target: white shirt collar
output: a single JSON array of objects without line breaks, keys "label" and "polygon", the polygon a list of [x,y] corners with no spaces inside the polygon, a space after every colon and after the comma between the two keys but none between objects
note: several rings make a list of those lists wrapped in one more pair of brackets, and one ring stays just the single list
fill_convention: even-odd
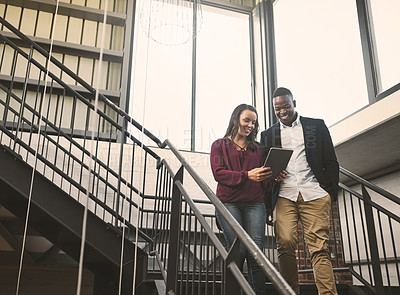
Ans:
[{"label": "white shirt collar", "polygon": [[297,111],[297,116],[296,120],[292,123],[292,126],[288,126],[284,124],[281,121],[280,124],[281,128],[291,128],[296,126],[302,123],[300,121],[300,116],[298,112]]}]

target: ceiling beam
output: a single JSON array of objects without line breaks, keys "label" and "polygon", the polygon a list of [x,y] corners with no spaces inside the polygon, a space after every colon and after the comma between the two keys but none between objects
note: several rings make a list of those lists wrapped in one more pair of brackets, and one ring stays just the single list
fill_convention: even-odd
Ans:
[{"label": "ceiling beam", "polygon": [[[20,242],[9,232],[5,225],[1,222],[0,223],[0,234],[4,239],[17,254],[20,255],[21,253],[22,246]],[[24,254],[24,262],[32,264],[32,263],[36,263],[34,259],[31,256],[25,249]]]}]

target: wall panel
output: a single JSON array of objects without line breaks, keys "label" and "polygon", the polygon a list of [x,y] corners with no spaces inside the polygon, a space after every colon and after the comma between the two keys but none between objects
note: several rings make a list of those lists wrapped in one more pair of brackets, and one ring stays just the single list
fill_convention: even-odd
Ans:
[{"label": "wall panel", "polygon": [[[43,71],[41,74],[41,72],[37,66],[33,65],[32,64],[30,71],[29,79],[40,80],[38,79],[43,80],[45,79]],[[36,51],[34,51],[33,54],[33,58],[41,64],[45,64],[46,60],[46,58],[41,54],[40,54]]]},{"label": "wall panel", "polygon": [[97,87],[100,89],[106,89],[107,81],[108,62],[104,61],[102,61],[101,66],[102,64],[101,69],[100,77],[97,81],[98,76],[99,66],[99,60],[95,60],[94,73],[93,72],[94,77],[93,82],[93,87]]},{"label": "wall panel", "polygon": [[1,67],[0,73],[4,75],[11,75],[11,70],[14,57],[14,50],[12,50],[9,46],[5,46],[2,44],[0,44],[0,48],[2,55],[4,51],[4,56],[8,57],[6,58],[4,58],[2,62]]},{"label": "wall panel", "polygon": [[116,1],[114,9],[114,13],[115,12],[123,14],[126,14],[127,3],[126,0],[118,0],[120,1]]},{"label": "wall panel", "polygon": [[85,58],[81,57],[80,60],[79,65],[79,69],[78,76],[83,79],[88,83],[90,84],[92,83],[93,73],[93,59]]},{"label": "wall panel", "polygon": [[[15,99],[11,99],[9,104],[12,109],[18,112],[21,104],[16,101]],[[8,112],[7,119],[5,120],[12,122],[16,122],[16,119],[14,115],[10,112]],[[19,98],[21,99],[22,95],[22,90],[15,89],[14,91],[13,89],[13,94]]]},{"label": "wall panel", "polygon": [[120,87],[121,75],[121,64],[119,63],[110,63],[109,66],[109,75],[107,89],[111,90],[118,91]]},{"label": "wall panel", "polygon": [[[109,0],[108,2],[108,6],[107,11],[114,11],[114,1],[110,0],[112,1]],[[104,10],[105,9],[106,1],[107,0],[100,0],[101,4],[100,2],[100,9]]]},{"label": "wall panel", "polygon": [[[63,64],[75,73],[77,72],[78,64],[78,56],[64,55],[64,60]],[[68,75],[64,73],[62,75],[62,80],[67,83],[70,84],[75,85],[75,80],[74,80]]]},{"label": "wall panel", "polygon": [[[50,63],[49,66],[49,71],[50,71],[59,78],[61,78],[61,69],[53,64],[54,63]],[[61,62],[63,58],[63,54],[53,52],[51,56]]]},{"label": "wall panel", "polygon": [[113,25],[113,31],[111,45],[111,49],[113,50],[122,51],[124,46],[124,35],[125,31],[123,27]]},{"label": "wall panel", "polygon": [[[20,77],[24,77],[26,76],[27,68],[28,64],[27,59],[20,54],[18,54],[17,59],[17,61],[15,69],[15,76]],[[28,50],[27,48],[23,50],[25,53],[29,55],[29,48]]]},{"label": "wall panel", "polygon": [[81,43],[82,31],[82,27],[83,21],[84,20],[73,17],[70,17],[69,19],[67,31],[67,36],[66,41],[69,42],[77,44],[79,44]]},{"label": "wall panel", "polygon": [[54,31],[54,40],[61,41],[65,41],[66,39],[66,33],[67,29],[68,17],[63,15],[57,15],[56,18],[56,23]]},{"label": "wall panel", "polygon": [[61,119],[61,126],[64,128],[71,128],[71,123],[73,104],[73,98],[71,97],[64,97],[63,99],[62,97],[63,107],[63,111]]},{"label": "wall panel", "polygon": [[[111,38],[112,26],[108,24],[106,24],[106,26],[105,38],[103,48],[106,49],[110,49],[110,42]],[[97,36],[97,40],[96,47],[101,48],[102,44],[102,38],[103,24],[101,23],[99,23],[98,27]]]},{"label": "wall panel", "polygon": [[100,0],[87,0],[87,5],[85,6],[92,8],[99,9],[100,5]]},{"label": "wall panel", "polygon": [[84,45],[91,46],[95,46],[96,44],[97,26],[97,22],[86,20],[85,19],[83,29],[83,33],[82,44]]},{"label": "wall panel", "polygon": [[[6,19],[28,36],[33,36],[40,39],[34,39],[48,51],[52,35],[56,43],[52,55],[81,78],[94,87],[99,62],[95,57],[88,57],[81,53],[86,50],[88,46],[98,49],[102,46],[107,50],[119,51],[115,56],[121,56],[124,49],[125,25],[105,24],[105,38],[102,45],[101,41],[103,25],[101,21],[96,21],[67,14],[63,15],[51,13],[24,7],[24,1],[17,1],[14,6],[11,0],[8,5],[0,4],[0,16],[5,15]],[[102,62],[102,72],[97,86],[101,89],[115,91],[114,98],[121,94],[121,79],[123,62],[111,62],[107,60]],[[77,5],[81,7],[83,14],[92,13],[92,10],[86,10],[85,6],[92,9],[100,9],[90,17],[94,17],[96,13],[102,13],[106,0],[60,0],[67,9],[71,3],[71,12],[75,11]],[[113,17],[119,18],[116,14],[126,14],[127,0],[110,0],[107,10],[114,13]],[[14,54],[13,50],[5,48],[5,56],[0,73],[6,75],[10,75],[12,71],[12,63]],[[67,84],[75,85],[76,82],[50,62],[49,69],[55,76],[59,77]],[[16,75],[20,78],[24,78],[26,73],[27,61],[20,58],[16,66]],[[32,83],[36,84],[35,80],[44,80],[44,74],[36,67],[32,67],[29,74],[29,78]],[[46,58],[34,51],[34,58],[45,66]],[[79,47],[80,43],[86,47]],[[0,51],[5,47],[0,46]],[[54,10],[56,4],[54,0]],[[55,24],[53,33],[53,23]]]},{"label": "wall panel", "polygon": [[9,5],[7,6],[6,15],[6,20],[10,23],[17,28],[19,28],[20,21],[22,10],[20,7],[17,7]]},{"label": "wall panel", "polygon": [[21,32],[25,34],[26,35],[32,36],[34,35],[35,23],[36,23],[37,11],[25,8],[24,9],[22,15],[21,25],[20,28]]},{"label": "wall panel", "polygon": [[71,3],[76,5],[85,6],[85,0],[72,0]]},{"label": "wall panel", "polygon": [[49,39],[50,37],[51,28],[52,24],[53,14],[41,11],[40,10],[37,22],[36,36],[39,37]]},{"label": "wall panel", "polygon": [[4,19],[5,9],[5,4],[0,4],[0,14]]}]

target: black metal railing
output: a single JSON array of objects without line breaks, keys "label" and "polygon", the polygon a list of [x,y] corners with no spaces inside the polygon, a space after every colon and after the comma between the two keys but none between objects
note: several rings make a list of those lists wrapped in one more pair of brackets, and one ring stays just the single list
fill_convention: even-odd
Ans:
[{"label": "black metal railing", "polygon": [[[26,46],[18,46],[0,34],[1,46],[0,73],[9,78],[0,82],[0,122],[0,139],[2,144],[7,146],[74,198],[83,203],[88,202],[88,208],[105,221],[117,227],[125,226],[135,233],[138,207],[135,197],[143,195],[143,191],[136,188],[145,184],[135,184],[136,176],[134,172],[135,167],[134,154],[136,145],[143,145],[121,125],[116,122],[122,117],[133,125],[139,125],[129,117],[120,113],[120,109],[65,67],[58,61],[0,17],[0,22],[22,40]],[[59,77],[70,75],[80,87],[99,97],[99,103],[97,107],[90,101],[67,84]],[[159,158],[152,150],[143,146],[144,158],[152,157],[155,171]],[[121,144],[115,142],[119,135],[132,141],[131,149],[123,149]],[[153,240],[140,230],[139,236],[149,244]],[[142,174],[146,175],[149,164],[147,160],[141,167]],[[59,74],[55,75],[49,68],[58,69]],[[87,195],[90,201],[85,201]]]},{"label": "black metal railing", "polygon": [[[77,76],[60,62],[0,17],[0,23],[20,39],[17,45],[0,32],[0,142],[11,149],[34,168],[106,222],[118,229],[125,228],[129,239],[138,234],[137,244],[156,257],[157,265],[156,270],[164,267],[168,291],[184,294],[186,289],[209,290],[214,294],[234,294],[243,291],[247,294],[254,294],[237,265],[238,250],[235,246],[228,254],[220,238],[220,232],[213,227],[215,215],[203,215],[195,203],[204,203],[208,206],[215,206],[234,227],[240,239],[254,256],[281,294],[294,294],[276,270],[221,204],[212,192],[168,140],[163,143],[98,91]],[[169,147],[184,167],[174,173],[166,161],[161,159],[154,151],[143,144],[134,134],[147,137],[161,147]],[[191,175],[211,202],[193,201],[183,186],[183,168]]]},{"label": "black metal railing", "polygon": [[344,261],[349,268],[351,273],[356,279],[356,284],[363,284],[376,294],[400,294],[400,240],[397,235],[400,230],[400,198],[382,189],[350,172],[342,168],[340,170],[341,174],[349,178],[354,183],[351,187],[341,184],[342,194],[339,199],[340,217],[342,232]]},{"label": "black metal railing", "polygon": [[[396,234],[400,229],[400,198],[365,180],[345,169],[340,166],[340,174],[351,186],[340,183],[341,190],[337,202],[333,203],[331,214],[330,247],[332,262],[336,274],[351,274],[352,280],[348,283],[360,286],[365,286],[366,290],[374,294],[400,294],[400,241]],[[299,274],[313,274],[310,256],[300,227],[299,234],[300,245],[297,252]],[[276,252],[270,250],[276,248],[274,240],[270,239],[271,246],[266,247],[266,256],[273,262],[277,261]],[[266,236],[274,237],[273,229],[269,228]]]},{"label": "black metal railing", "polygon": [[[236,294],[242,290],[247,294],[253,294],[253,290],[249,286],[243,274],[238,267],[238,262],[240,257],[239,248],[240,242],[243,243],[259,264],[280,294],[295,294],[282,278],[274,266],[222,204],[211,189],[188,163],[172,143],[167,140],[163,143],[172,151],[181,164],[180,168],[177,173],[173,173],[169,168],[168,164],[163,162],[165,168],[160,171],[158,178],[159,195],[154,206],[154,224],[153,233],[155,249],[161,254],[161,259],[164,263],[168,273],[166,283],[167,291],[179,294]],[[183,185],[184,171],[200,187],[201,191],[208,199],[207,203],[218,209],[239,237],[234,246],[227,252],[218,231],[215,226],[215,214],[204,215],[199,209]]]},{"label": "black metal railing", "polygon": [[[338,204],[338,202],[332,202],[330,217],[330,233],[329,248],[333,270],[336,274],[343,274],[343,277],[349,276],[349,269],[346,265],[343,256],[343,244],[341,234],[340,214]],[[308,250],[301,223],[299,221],[298,228],[298,244],[296,254],[297,252],[298,271],[300,275],[299,279],[300,283],[311,284],[314,280],[312,276],[313,271],[310,254]],[[278,257],[276,241],[274,228],[272,226],[268,226],[266,232],[265,248],[264,253],[273,264],[278,268]],[[343,279],[341,276],[338,280],[342,283],[352,283],[351,280]]]}]

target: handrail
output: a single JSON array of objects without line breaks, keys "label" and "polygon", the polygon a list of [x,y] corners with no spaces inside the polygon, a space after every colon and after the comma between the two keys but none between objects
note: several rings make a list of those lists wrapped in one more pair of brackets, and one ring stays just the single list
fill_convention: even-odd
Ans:
[{"label": "handrail", "polygon": [[[109,169],[108,165],[90,153],[84,146],[80,146],[73,137],[72,133],[68,134],[54,124],[46,117],[33,108],[17,95],[12,92],[12,87],[9,89],[0,83],[0,89],[25,109],[32,114],[32,121],[35,116],[45,124],[46,128],[41,130],[39,136],[45,136],[48,142],[57,147],[58,143],[50,137],[46,137],[51,133],[55,133],[52,135],[60,136],[68,140],[71,146],[78,148],[84,155],[93,159],[96,165],[106,170],[112,176],[119,179],[120,182],[142,197],[143,194],[125,179],[121,177],[116,171]],[[82,95],[51,72],[38,61],[29,55],[13,42],[0,33],[1,40],[22,57],[28,61],[29,66],[34,65],[37,69],[46,74],[63,88],[64,92],[76,98],[81,102],[89,109],[95,111],[94,105]],[[33,48],[47,59],[50,59],[53,63],[92,93],[96,93],[96,90],[53,57],[49,55],[46,51],[19,31],[4,19],[0,16],[0,22],[17,36],[29,44],[32,52]],[[141,146],[147,153],[151,155],[159,162],[160,158],[157,154],[137,139],[131,134],[121,125],[101,110],[97,109],[96,111],[99,116],[121,133],[128,139]],[[89,197],[117,220],[131,229],[138,230],[140,236],[147,242],[152,243],[153,240],[139,229],[137,229],[111,208],[104,202],[94,197],[93,193],[89,193]],[[99,93],[99,98],[119,114],[125,117],[125,120],[129,121],[156,142],[161,142],[156,137],[131,118],[121,109],[110,101],[103,95]],[[46,159],[39,154],[37,158],[59,175],[70,182],[75,187],[83,193],[87,193],[86,189],[80,184]],[[36,154],[34,150],[11,133],[10,133],[6,127],[0,126],[2,131],[32,154]],[[88,171],[90,167],[83,162],[83,159],[79,159],[72,154],[68,155],[72,161],[81,165],[82,168]],[[39,131],[38,125],[21,116],[21,123],[27,123],[31,131]],[[7,111],[18,117],[23,114],[21,114],[6,102],[0,101]],[[131,200],[123,193],[119,191],[120,196],[129,203],[129,205],[138,208],[138,205]],[[106,183],[108,181],[101,174],[93,170],[92,173],[99,181]],[[116,192],[120,189],[111,183],[107,183],[108,187]],[[62,146],[58,146],[59,150],[67,155],[70,152]],[[25,128],[17,124],[14,128],[19,131]],[[53,132],[48,132],[47,128],[51,129]],[[93,134],[98,134],[94,130]],[[51,93],[52,88],[49,87]],[[7,122],[3,122],[5,126]]]},{"label": "handrail", "polygon": [[[370,203],[375,209],[376,209],[385,214],[391,218],[395,220],[400,223],[400,216],[394,214],[390,211],[383,207],[379,205],[374,202],[366,200],[363,201]],[[340,182],[339,186],[346,191],[350,193],[356,197],[361,200],[363,200],[363,198],[362,194],[359,193],[350,188],[345,185],[341,183]],[[368,182],[364,180],[364,182],[368,183]]]},{"label": "handrail", "polygon": [[242,273],[236,263],[230,262],[232,263],[229,263],[228,267],[234,276],[241,286],[243,286],[243,291],[247,294],[252,294],[254,293],[248,283],[243,276]]},{"label": "handrail", "polygon": [[347,176],[361,184],[369,188],[379,194],[396,203],[400,205],[400,198],[389,192],[369,182],[353,173],[342,167],[339,168],[339,169],[341,173]]},{"label": "handrail", "polygon": [[[38,45],[33,41],[18,30],[2,17],[0,15],[0,22],[5,26],[12,32],[20,38],[29,44],[39,52],[47,59],[56,65],[61,69],[67,74],[81,84],[85,88],[94,94],[98,91],[80,77],[73,72],[58,60],[52,56],[50,56],[48,52]],[[162,146],[161,140],[159,139],[135,120],[131,117],[123,110],[118,106],[105,97],[102,93],[98,93],[98,96],[101,101],[105,103],[120,115],[124,117],[129,123],[133,124],[136,128],[140,130],[148,137],[155,142],[158,146]]]},{"label": "handrail", "polygon": [[263,270],[268,277],[276,286],[278,291],[282,294],[295,294],[291,288],[281,275],[258,247],[252,239],[247,233],[233,217],[222,203],[210,188],[191,166],[188,163],[181,153],[178,150],[167,138],[162,145],[168,146],[182,165],[188,172],[192,176],[193,180],[197,183],[204,193],[210,200],[223,217],[235,232],[238,237]]},{"label": "handrail", "polygon": [[192,209],[194,213],[199,220],[199,221],[206,231],[209,237],[214,244],[215,244],[218,251],[221,254],[222,258],[226,259],[228,255],[228,254],[225,248],[219,242],[219,240],[216,235],[209,226],[204,217],[201,213],[199,209],[195,206],[195,204],[185,189],[180,181],[176,181],[175,183],[181,192],[184,197],[185,197],[186,201]]},{"label": "handrail", "polygon": [[149,253],[151,257],[152,256],[155,256],[156,258],[156,260],[160,269],[162,277],[163,277],[164,285],[167,281],[167,271],[165,270],[164,263],[163,263],[159,254],[157,250],[153,250]]},{"label": "handrail", "polygon": [[[375,294],[383,294],[385,286],[396,286],[400,289],[398,283],[400,279],[400,263],[398,255],[398,245],[396,246],[395,238],[396,234],[395,230],[400,224],[400,217],[394,213],[397,205],[400,205],[400,198],[375,185],[345,169],[340,166],[340,173],[355,181],[357,186],[360,185],[360,191],[356,191],[342,183],[339,184],[343,191],[341,202],[342,209],[339,213],[344,217],[341,218],[344,229],[344,233],[342,243],[344,259],[348,267],[349,265],[349,271],[354,277]],[[372,199],[367,188],[379,195],[379,198]],[[383,206],[375,201],[384,202],[387,200],[392,201],[391,205]],[[347,243],[343,241],[347,239]]]},{"label": "handrail", "polygon": [[[133,168],[130,183],[122,176],[123,148],[120,146],[119,171],[111,169],[108,165],[110,149],[103,161],[87,149],[85,144],[90,134],[98,134],[101,129],[90,131],[86,129],[83,144],[79,144],[73,134],[74,121],[69,122],[71,129],[71,135],[61,130],[61,119],[55,123],[36,109],[37,104],[33,107],[26,100],[26,92],[21,97],[14,93],[12,84],[15,77],[15,68],[13,68],[11,86],[10,88],[0,86],[7,96],[7,100],[4,104],[4,125],[0,129],[14,143],[13,147],[22,148],[30,155],[35,154],[35,150],[31,146],[31,142],[25,142],[22,134],[18,134],[25,128],[19,123],[26,123],[30,133],[45,139],[40,144],[41,150],[37,157],[41,164],[65,181],[80,193],[87,193],[94,202],[102,207],[103,212],[110,213],[107,217],[115,218],[115,226],[127,226],[133,229],[129,221],[122,216],[122,210],[126,210],[123,202],[125,198],[129,203],[128,209],[132,210],[133,199],[128,199],[128,195],[121,191],[121,185],[126,186],[143,198],[145,189],[143,180],[143,190],[138,190],[133,187]],[[249,236],[233,218],[211,190],[184,159],[176,148],[168,140],[163,143],[150,132],[132,118],[124,111],[104,96],[30,39],[23,34],[0,16],[0,22],[30,47],[29,55],[5,36],[0,34],[0,37],[6,45],[14,51],[14,56],[27,61],[27,70],[25,74],[25,88],[29,74],[30,67],[34,67],[43,75],[47,75],[51,80],[50,84],[57,83],[63,88],[62,97],[66,95],[73,97],[72,120],[75,116],[76,104],[89,114],[96,112],[103,121],[109,125],[110,139],[112,134],[122,135],[123,139],[130,139],[141,146],[148,154],[153,155],[157,162],[157,174],[164,168],[170,175],[165,175],[166,183],[160,190],[168,190],[168,182],[171,176],[175,176],[169,165],[151,150],[130,134],[125,126],[129,123],[138,129],[161,148],[170,147],[177,158],[181,161],[200,187],[216,205],[216,207],[233,226],[239,237],[269,278],[274,283],[281,294],[294,294],[290,287],[283,279],[272,264],[264,255]],[[106,111],[95,108],[94,104],[75,90],[41,63],[33,57],[33,52],[38,53],[51,62],[59,69],[87,89],[90,93],[98,95],[99,100],[114,111],[118,119],[123,118],[122,124],[107,115]],[[199,223],[205,228],[208,239],[215,244],[215,249],[223,259],[227,259],[228,255],[220,240],[209,226],[205,219],[193,202],[189,201]],[[57,157],[48,160],[46,144],[56,148],[55,152],[67,156],[68,160],[79,166],[78,178],[74,178],[63,170],[64,164],[57,166]],[[104,196],[109,188],[112,195],[117,197],[116,203],[112,203],[114,207],[110,207],[105,199],[98,199],[95,190],[99,188],[99,183],[104,185]],[[165,242],[165,232],[160,232],[151,237],[137,228],[144,240],[153,245],[157,237],[161,238],[160,243]],[[237,266],[229,263],[228,267],[240,283],[245,281]],[[18,125],[10,125],[11,132],[6,125],[8,113],[18,118]],[[87,188],[81,183],[82,178],[88,179],[93,177],[93,186]],[[249,295],[253,293],[247,282],[241,286]],[[17,102],[20,107],[21,111],[14,110],[9,100]],[[67,141],[67,148],[58,147],[60,138]],[[44,99],[46,94],[53,95],[53,89],[50,85],[48,91],[39,99]],[[35,125],[35,120],[42,122],[45,126],[43,130]],[[85,164],[85,159],[93,159],[95,167]],[[70,152],[72,148],[77,149],[79,157]],[[25,112],[32,116],[32,122],[24,116]],[[164,213],[168,214],[169,207],[163,207]],[[105,177],[101,174],[100,169],[107,172]],[[171,217],[180,218],[179,213]],[[55,141],[50,137],[56,135]],[[168,224],[166,218],[162,223]],[[180,186],[180,190],[184,191],[184,187]],[[114,178],[109,182],[108,177]],[[50,108],[50,99],[47,107]],[[40,131],[39,135],[33,132]],[[143,214],[144,210],[137,214]],[[13,130],[17,131],[14,136]],[[167,258],[165,262],[170,263]],[[57,99],[52,100],[58,103]],[[16,62],[17,58],[12,61]]]},{"label": "handrail", "polygon": [[[99,205],[101,205],[103,209],[110,213],[114,213],[114,212],[108,205],[94,197],[93,193],[89,193],[89,198]],[[32,153],[36,152],[33,149],[17,138],[13,139],[26,149]],[[118,220],[123,223],[132,230],[136,230],[136,228],[132,225],[126,222],[122,217],[118,216],[117,215]],[[147,235],[141,231],[139,229],[139,235],[149,243],[153,242],[153,240]],[[85,194],[87,193],[86,188],[82,187],[82,186],[72,179],[70,181]],[[37,155],[38,159],[39,159],[45,163],[50,166],[52,164],[40,155]],[[9,132],[9,131],[2,126],[0,126],[0,130],[8,134],[10,138],[14,135]],[[52,168],[58,173],[63,176],[66,177],[66,175],[56,167]],[[132,204],[132,205],[137,207],[137,204]],[[126,196],[123,195],[123,198],[126,199]]]},{"label": "handrail", "polygon": [[[184,167],[199,186],[210,201],[227,221],[235,232],[239,238],[262,268],[270,279],[277,287],[279,291],[285,290],[285,285],[279,285],[279,278],[280,274],[274,268],[269,265],[270,261],[264,256],[244,230],[240,226],[235,219],[233,219],[229,213],[210,188],[189,164],[175,146],[167,139],[163,142],[163,146],[168,146],[182,165]],[[341,167],[340,168],[340,172],[349,177],[355,180],[363,186],[371,189],[387,199],[395,202],[395,203],[400,205],[399,198],[381,188],[380,188],[357,176]],[[364,201],[365,206],[370,206],[385,215],[393,221],[400,222],[400,218],[388,210],[372,201],[367,195],[366,197],[364,191],[362,195],[348,188],[349,192]],[[346,267],[339,267],[334,270],[337,272],[344,272],[348,271],[368,288],[372,289],[372,286],[362,275],[357,273],[354,269]],[[374,258],[373,264],[376,271],[379,267],[379,262]],[[388,263],[389,261],[385,254],[385,258],[380,262],[384,263]],[[379,275],[374,273],[375,279],[379,280]],[[373,246],[373,250],[376,254],[377,252],[376,246]],[[393,263],[398,263],[398,259],[394,258]],[[346,189],[346,185],[340,184],[343,189]],[[367,226],[371,229],[371,223]],[[378,287],[378,290],[382,290],[382,287]],[[273,276],[278,273],[278,277]],[[375,253],[374,257],[378,257]]]},{"label": "handrail", "polygon": [[[119,130],[119,131],[124,132],[124,135],[135,142],[141,146],[147,151],[151,153],[155,156],[158,157],[153,151],[143,144],[137,139],[126,131],[123,129],[125,128],[110,118],[105,114],[101,110],[97,109],[97,113],[107,120],[111,124]],[[86,104],[89,108],[94,109],[94,106],[87,101],[82,95],[65,83],[60,79],[56,76],[50,72],[47,74],[58,83],[72,94],[80,99],[80,101]],[[11,41],[9,40],[0,33],[0,38],[1,38],[7,41],[7,43],[20,53],[23,56],[27,58],[27,54],[23,51]],[[116,109],[117,108],[122,112],[123,112],[120,108],[115,105],[101,94],[98,95],[106,101],[113,105]],[[33,59],[32,58],[32,63],[36,65],[40,69],[44,71],[46,70],[44,67]],[[156,143],[158,144],[159,139],[158,139],[148,131],[143,128],[143,132],[153,137],[152,140],[156,139]],[[38,113],[28,106],[26,107],[38,115]],[[142,126],[135,121],[140,127]],[[46,118],[42,117],[41,119],[43,120]],[[128,120],[130,117],[127,114]],[[0,22],[2,22],[1,17],[0,18]],[[3,90],[7,91],[6,89]]]}]

